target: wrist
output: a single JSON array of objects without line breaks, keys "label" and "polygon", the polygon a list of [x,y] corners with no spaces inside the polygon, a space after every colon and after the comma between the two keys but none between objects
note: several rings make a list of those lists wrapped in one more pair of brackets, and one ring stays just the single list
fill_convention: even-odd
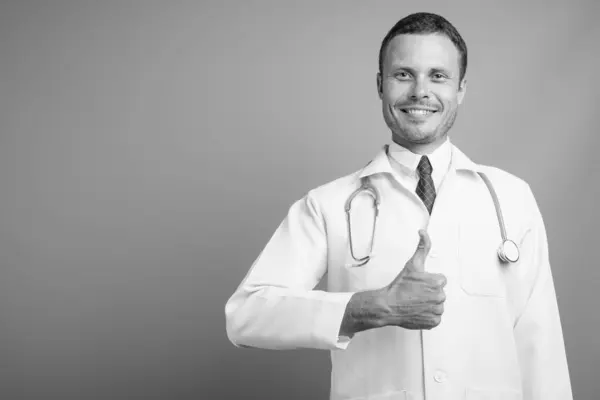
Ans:
[{"label": "wrist", "polygon": [[372,290],[355,293],[351,298],[346,308],[340,329],[340,335],[350,337],[354,334],[363,331],[388,325],[386,316],[389,316],[389,311],[383,290]]}]

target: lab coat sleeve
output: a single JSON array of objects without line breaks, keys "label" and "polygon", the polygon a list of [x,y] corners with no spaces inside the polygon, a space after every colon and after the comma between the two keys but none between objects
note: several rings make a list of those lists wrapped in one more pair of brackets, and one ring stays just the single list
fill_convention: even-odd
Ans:
[{"label": "lab coat sleeve", "polygon": [[514,332],[522,376],[524,400],[572,400],[572,393],[563,336],[554,284],[549,261],[548,246],[545,228],[538,206],[528,186],[525,201],[530,219],[529,228],[525,234],[521,243],[522,258],[517,268],[523,268],[523,277],[524,302],[522,310],[515,323]]},{"label": "lab coat sleeve", "polygon": [[227,336],[235,346],[274,349],[314,348],[319,349],[345,349],[351,339],[338,336],[345,309],[353,293],[331,293],[314,289],[327,270],[327,244],[324,217],[311,193],[291,206],[288,214],[276,231],[240,285],[225,305]]}]

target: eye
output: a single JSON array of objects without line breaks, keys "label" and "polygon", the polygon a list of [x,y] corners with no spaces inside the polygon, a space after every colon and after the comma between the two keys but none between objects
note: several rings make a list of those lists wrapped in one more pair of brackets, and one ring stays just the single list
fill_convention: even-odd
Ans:
[{"label": "eye", "polygon": [[395,78],[401,80],[406,80],[410,78],[410,76],[408,72],[404,71],[399,71],[394,74],[394,76]]},{"label": "eye", "polygon": [[441,73],[434,73],[432,76],[432,78],[436,81],[443,81],[447,79],[447,78],[448,77]]}]

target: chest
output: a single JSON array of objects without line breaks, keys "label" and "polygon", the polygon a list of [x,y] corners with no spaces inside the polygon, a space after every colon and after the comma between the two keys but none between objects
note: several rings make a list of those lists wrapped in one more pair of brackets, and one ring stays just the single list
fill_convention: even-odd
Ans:
[{"label": "chest", "polygon": [[[341,212],[329,222],[328,287],[334,291],[357,291],[380,288],[390,283],[414,253],[419,239],[418,230],[427,229],[433,245],[425,263],[425,271],[444,274],[448,280],[447,291],[453,295],[468,296],[502,297],[506,295],[505,281],[511,266],[500,261],[496,252],[502,242],[496,208],[487,187],[482,182],[464,181],[452,176],[440,189],[430,217],[417,195],[391,183],[379,184],[380,202],[378,213],[374,209],[372,199],[368,196],[356,196],[348,215],[341,206]],[[504,214],[505,224],[508,232],[515,233],[521,230],[516,215],[507,203]],[[368,262],[361,266],[358,260],[370,255]]]}]

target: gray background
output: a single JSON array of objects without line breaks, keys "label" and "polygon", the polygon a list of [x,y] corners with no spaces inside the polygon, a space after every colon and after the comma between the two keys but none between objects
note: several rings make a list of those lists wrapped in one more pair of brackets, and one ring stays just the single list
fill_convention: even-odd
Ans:
[{"label": "gray background", "polygon": [[197,399],[201,398],[326,399],[329,385],[328,353],[311,350],[276,352],[235,348],[226,340],[223,307],[293,202],[312,188],[362,167],[390,136],[381,117],[375,82],[378,49],[383,36],[398,19],[413,11],[437,11],[457,26],[469,46],[468,91],[451,137],[475,161],[499,166],[530,182],[546,221],[575,397],[594,400],[600,391],[600,366],[597,245],[599,164],[598,159],[599,3],[594,1],[415,2],[137,1],[3,1],[0,10],[0,399]]}]

